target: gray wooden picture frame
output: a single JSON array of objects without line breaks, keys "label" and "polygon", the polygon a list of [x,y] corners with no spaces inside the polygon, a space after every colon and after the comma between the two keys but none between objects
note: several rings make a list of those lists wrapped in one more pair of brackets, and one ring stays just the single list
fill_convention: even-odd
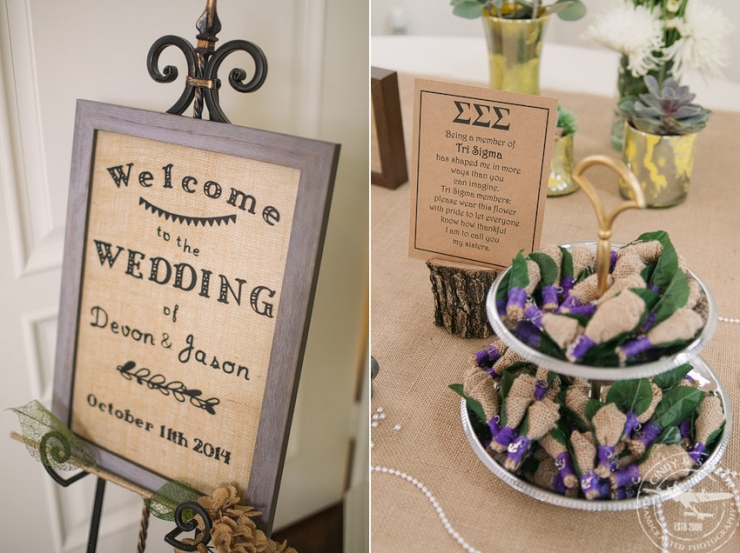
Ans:
[{"label": "gray wooden picture frame", "polygon": [[[78,99],[74,136],[58,328],[52,410],[67,426],[71,423],[75,360],[82,288],[87,222],[97,131],[106,131],[294,168],[301,172],[282,288],[249,481],[246,502],[263,513],[257,524],[270,536],[305,346],[340,149],[340,145],[226,124],[87,101]],[[168,481],[163,476],[95,446],[98,466],[154,492]]]}]

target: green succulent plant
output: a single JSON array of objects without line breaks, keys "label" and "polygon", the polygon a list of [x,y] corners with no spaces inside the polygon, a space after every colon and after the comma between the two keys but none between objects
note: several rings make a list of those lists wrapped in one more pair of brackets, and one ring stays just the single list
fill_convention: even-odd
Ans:
[{"label": "green succulent plant", "polygon": [[551,4],[545,5],[539,0],[530,1],[526,0],[450,0],[455,15],[471,19],[477,18],[484,14],[509,19],[531,19],[555,13],[563,20],[574,21],[582,18],[586,12],[586,8],[581,0],[557,0]]},{"label": "green succulent plant", "polygon": [[633,96],[629,96],[620,100],[618,107],[621,116],[635,128],[643,132],[659,135],[681,135],[696,132],[704,128],[712,111],[692,102],[695,96],[690,92],[688,86],[679,86],[673,78],[668,78],[660,85],[656,78],[650,75],[646,75],[644,81],[648,92]]},{"label": "green succulent plant", "polygon": [[556,127],[561,128],[562,130],[562,136],[574,135],[578,128],[577,123],[577,117],[572,112],[558,104],[557,113],[557,120]]}]

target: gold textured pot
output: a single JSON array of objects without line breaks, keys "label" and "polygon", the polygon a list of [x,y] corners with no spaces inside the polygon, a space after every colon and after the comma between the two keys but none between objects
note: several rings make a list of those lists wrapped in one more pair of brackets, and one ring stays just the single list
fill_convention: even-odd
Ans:
[{"label": "gold textured pot", "polygon": [[547,195],[549,197],[562,196],[575,192],[579,187],[572,177],[572,173],[574,165],[573,144],[574,135],[569,135],[554,139]]},{"label": "gold textured pot", "polygon": [[[625,123],[624,142],[622,152],[623,161],[632,172],[636,175],[645,194],[647,207],[656,208],[669,207],[683,202],[687,196],[694,160],[696,133],[663,136],[642,132]],[[623,198],[631,198],[629,191],[624,182],[620,180],[620,192]]]},{"label": "gold textured pot", "polygon": [[540,57],[542,49],[542,41],[549,17],[548,15],[533,19],[514,19],[498,18],[485,11],[482,17],[488,50],[490,70],[490,88],[539,95],[539,85]]}]

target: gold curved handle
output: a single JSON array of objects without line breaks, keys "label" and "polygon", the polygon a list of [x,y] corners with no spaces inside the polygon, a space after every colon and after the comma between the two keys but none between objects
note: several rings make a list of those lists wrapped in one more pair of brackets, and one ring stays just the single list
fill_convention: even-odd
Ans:
[{"label": "gold curved handle", "polygon": [[[573,172],[573,178],[584,192],[594,207],[598,222],[598,242],[596,260],[596,267],[598,276],[599,296],[603,295],[606,290],[610,263],[612,227],[616,217],[624,211],[631,208],[646,208],[644,193],[636,177],[626,166],[623,162],[615,158],[601,155],[586,157],[576,166]],[[602,202],[592,185],[583,175],[587,169],[594,165],[603,165],[615,171],[628,186],[632,192],[634,199],[619,204],[612,212],[607,215]]]}]

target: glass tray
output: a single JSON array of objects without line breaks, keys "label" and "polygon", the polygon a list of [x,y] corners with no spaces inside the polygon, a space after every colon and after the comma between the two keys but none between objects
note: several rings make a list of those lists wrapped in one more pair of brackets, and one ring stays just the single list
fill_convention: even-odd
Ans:
[{"label": "glass tray", "polygon": [[704,463],[686,478],[675,483],[665,490],[643,494],[633,498],[620,500],[588,500],[584,498],[570,498],[534,485],[509,472],[494,460],[479,441],[471,426],[465,401],[461,399],[460,407],[463,429],[472,449],[488,469],[511,487],[540,501],[559,506],[588,511],[617,511],[632,510],[657,504],[680,495],[694,486],[714,470],[726,450],[731,432],[732,416],[730,401],[722,384],[710,366],[699,356],[693,360],[694,369],[688,373],[693,378],[698,380],[700,384],[699,388],[705,391],[716,391],[722,400],[726,420],[724,430],[714,450]]},{"label": "glass tray", "polygon": [[[560,374],[588,379],[607,380],[638,379],[658,374],[692,361],[708,343],[713,335],[718,321],[717,308],[714,298],[702,280],[692,270],[688,271],[697,281],[707,298],[708,306],[707,322],[698,336],[682,351],[651,362],[622,367],[600,367],[573,363],[546,355],[522,342],[505,325],[498,313],[495,300],[499,285],[503,277],[511,268],[510,266],[500,274],[490,288],[486,300],[487,315],[494,332],[504,343],[530,362]],[[570,251],[581,244],[595,251],[597,243],[593,241],[567,243],[560,246]],[[623,245],[618,243],[612,243],[613,248]]]}]

